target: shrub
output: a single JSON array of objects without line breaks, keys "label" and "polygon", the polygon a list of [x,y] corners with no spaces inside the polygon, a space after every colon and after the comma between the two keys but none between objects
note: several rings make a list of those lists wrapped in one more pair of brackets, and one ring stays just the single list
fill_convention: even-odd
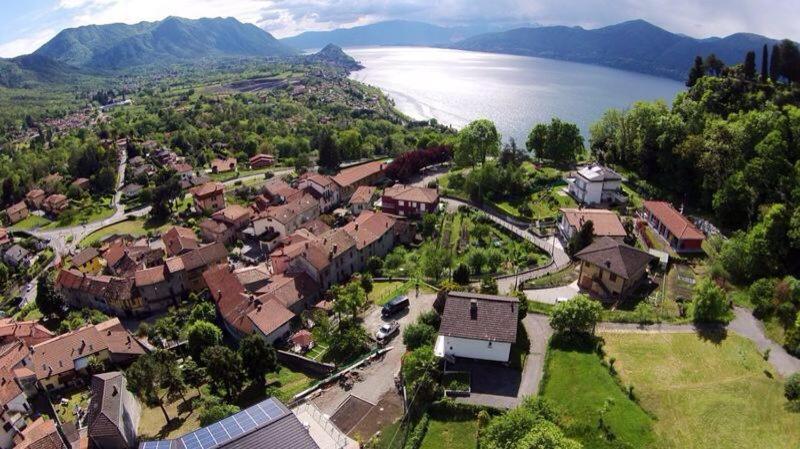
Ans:
[{"label": "shrub", "polygon": [[429,417],[427,413],[422,416],[420,420],[410,433],[406,442],[403,449],[417,449],[420,447],[423,440],[427,432],[429,421]]},{"label": "shrub", "polygon": [[231,404],[212,404],[203,408],[199,415],[200,425],[205,427],[230,416],[240,411],[239,407]]},{"label": "shrub", "polygon": [[784,394],[787,400],[791,401],[795,401],[800,400],[800,372],[796,372],[790,376],[786,381],[784,388]]},{"label": "shrub", "polygon": [[703,278],[695,285],[693,293],[693,319],[696,321],[720,321],[724,319],[728,309],[727,299],[724,291],[709,278]]},{"label": "shrub", "polygon": [[403,342],[406,346],[408,350],[413,350],[425,345],[432,345],[434,342],[436,334],[436,329],[428,324],[420,323],[415,323],[406,327],[403,333]]},{"label": "shrub", "polygon": [[599,302],[595,301],[584,295],[577,295],[573,299],[556,304],[553,309],[551,316],[550,323],[555,332],[564,334],[593,333],[595,327],[601,315],[602,307]]}]

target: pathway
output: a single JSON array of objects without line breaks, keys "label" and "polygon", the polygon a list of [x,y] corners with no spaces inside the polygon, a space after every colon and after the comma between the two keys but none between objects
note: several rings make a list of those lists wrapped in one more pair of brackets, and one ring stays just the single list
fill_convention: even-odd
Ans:
[{"label": "pathway", "polygon": [[570,263],[570,259],[558,238],[554,236],[543,238],[537,236],[513,222],[508,217],[476,206],[469,202],[449,197],[444,197],[440,200],[446,204],[449,211],[455,211],[458,207],[465,206],[475,210],[480,210],[496,224],[522,239],[529,241],[550,255],[553,262],[546,266],[523,271],[515,274],[497,277],[498,291],[506,293],[512,291],[514,287],[527,280],[537,278],[561,269]]},{"label": "pathway", "polygon": [[[732,331],[753,342],[761,352],[770,349],[769,361],[778,373],[785,377],[800,371],[800,360],[790,354],[780,345],[771,340],[765,333],[762,323],[755,318],[749,310],[739,307],[734,307],[735,319],[729,323],[725,329]],[[719,331],[723,328],[717,326],[697,326],[693,324],[672,324],[664,323],[649,325],[642,325],[634,323],[609,323],[605,322],[598,324],[598,331],[611,332],[693,333],[700,333],[714,331]]]},{"label": "pathway", "polygon": [[579,294],[580,290],[576,280],[567,285],[549,288],[523,290],[527,298],[532,301],[550,304],[556,304],[558,299],[563,298],[570,299]]}]

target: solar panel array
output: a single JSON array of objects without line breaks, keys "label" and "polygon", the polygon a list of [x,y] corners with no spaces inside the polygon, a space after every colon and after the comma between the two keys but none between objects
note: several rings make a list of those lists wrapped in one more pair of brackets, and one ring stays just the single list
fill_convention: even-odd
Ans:
[{"label": "solar panel array", "polygon": [[288,413],[276,403],[273,399],[269,398],[236,414],[210,425],[187,434],[175,440],[151,441],[142,443],[139,449],[211,449],[216,448],[240,436],[262,427]]}]

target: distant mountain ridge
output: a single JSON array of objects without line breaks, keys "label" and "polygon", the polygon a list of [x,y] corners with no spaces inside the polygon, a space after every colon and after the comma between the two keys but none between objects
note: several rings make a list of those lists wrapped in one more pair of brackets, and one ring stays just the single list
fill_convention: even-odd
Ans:
[{"label": "distant mountain ridge", "polygon": [[308,31],[295,36],[281,39],[280,42],[299,50],[314,49],[321,48],[328,44],[334,44],[341,47],[373,45],[378,46],[433,46],[448,45],[472,36],[478,35],[490,31],[489,26],[455,27],[444,27],[422,22],[399,20],[392,20],[348,28],[343,28],[327,31]]},{"label": "distant mountain ridge", "polygon": [[151,64],[161,65],[195,60],[210,57],[268,57],[292,55],[296,52],[280,42],[267,32],[251,24],[244,24],[233,18],[213,18],[192,20],[174,17],[155,22],[143,22],[132,25],[122,24],[94,25],[65,29],[33,53],[69,65],[97,70],[121,69],[135,66]]},{"label": "distant mountain ridge", "polygon": [[590,30],[579,27],[553,26],[530,28],[519,28],[502,32],[484,34],[465,39],[448,47],[458,49],[550,58],[601,65],[681,80],[685,80],[695,56],[713,53],[727,64],[732,65],[743,62],[746,52],[752,50],[757,51],[759,59],[763,44],[771,46],[778,41],[760,35],[745,33],[738,33],[722,38],[698,39],[670,32],[643,20],[636,20]]}]

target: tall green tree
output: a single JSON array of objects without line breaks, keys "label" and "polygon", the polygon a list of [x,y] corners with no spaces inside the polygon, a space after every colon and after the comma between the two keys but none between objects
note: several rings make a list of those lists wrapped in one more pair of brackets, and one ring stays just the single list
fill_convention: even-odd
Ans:
[{"label": "tall green tree", "polygon": [[783,39],[780,44],[780,48],[781,62],[780,66],[782,75],[791,83],[796,83],[800,82],[800,49],[796,43],[788,39]]},{"label": "tall green tree", "polygon": [[688,78],[686,82],[686,87],[693,87],[701,77],[705,76],[705,66],[703,60],[701,56],[696,56],[694,63],[688,74]]},{"label": "tall green tree", "polygon": [[458,134],[458,139],[454,154],[454,158],[457,164],[464,166],[474,166],[485,161],[487,157],[495,156],[499,155],[501,145],[500,136],[493,122],[486,119],[480,119],[472,122],[462,129]]},{"label": "tall green tree", "polygon": [[[222,343],[222,333],[219,327],[209,322],[200,320],[190,325],[187,331],[187,343],[190,355],[199,363],[202,363],[202,355],[205,349],[212,346],[218,345]],[[214,372],[213,370],[208,372]]]},{"label": "tall green tree", "polygon": [[213,373],[209,378],[213,391],[219,391],[224,389],[227,399],[232,402],[237,394],[241,391],[244,381],[242,361],[238,354],[226,346],[218,345],[206,348],[203,352],[201,358],[208,372]]},{"label": "tall green tree", "polygon": [[277,370],[277,357],[275,349],[261,337],[255,333],[247,336],[241,340],[238,350],[239,355],[245,367],[245,371],[250,379],[258,385],[264,385],[266,374]]},{"label": "tall green tree", "polygon": [[573,256],[580,251],[592,243],[594,236],[594,225],[592,220],[586,220],[581,226],[569,240],[567,248],[567,253],[571,256]]},{"label": "tall green tree", "polygon": [[564,122],[557,118],[552,118],[549,125],[537,124],[530,132],[526,146],[538,159],[547,159],[559,164],[573,162],[577,156],[583,149],[583,139],[578,128],[575,124]]},{"label": "tall green tree", "polygon": [[754,51],[747,51],[746,56],[743,67],[743,71],[745,79],[750,80],[755,80],[756,74],[756,55]]},{"label": "tall green tree", "polygon": [[766,82],[769,76],[769,60],[768,45],[764,43],[762,51],[762,57],[760,79],[761,82]]},{"label": "tall green tree", "polygon": [[781,48],[778,44],[774,44],[772,50],[772,54],[770,62],[770,78],[774,83],[780,81],[782,64],[781,57]]},{"label": "tall green tree", "polygon": [[59,292],[54,289],[52,281],[44,274],[39,276],[37,283],[37,293],[35,299],[37,307],[43,315],[47,317],[55,315],[59,315],[63,314],[64,302],[62,297]]},{"label": "tall green tree", "polygon": [[337,144],[330,129],[325,126],[315,137],[312,142],[312,146],[316,148],[318,152],[318,165],[323,168],[332,171],[338,169],[339,165],[341,162],[341,158]]},{"label": "tall green tree", "polygon": [[177,391],[178,385],[177,379],[181,379],[181,374],[178,368],[177,359],[173,353],[163,350],[157,350],[139,357],[124,373],[127,380],[127,388],[140,400],[147,405],[160,407],[167,423],[171,421],[164,404],[168,395]]},{"label": "tall green tree", "polygon": [[337,285],[332,290],[333,297],[335,298],[333,308],[334,312],[340,316],[348,313],[354,321],[358,318],[358,314],[366,305],[366,293],[359,283],[355,282],[349,282],[343,286]]},{"label": "tall green tree", "polygon": [[713,76],[721,76],[726,64],[713,53],[710,53],[706,58],[704,63],[707,69],[709,74]]},{"label": "tall green tree", "polygon": [[693,290],[692,302],[693,308],[693,320],[702,322],[715,321],[722,320],[729,309],[725,292],[709,278],[703,278],[698,281]]}]

